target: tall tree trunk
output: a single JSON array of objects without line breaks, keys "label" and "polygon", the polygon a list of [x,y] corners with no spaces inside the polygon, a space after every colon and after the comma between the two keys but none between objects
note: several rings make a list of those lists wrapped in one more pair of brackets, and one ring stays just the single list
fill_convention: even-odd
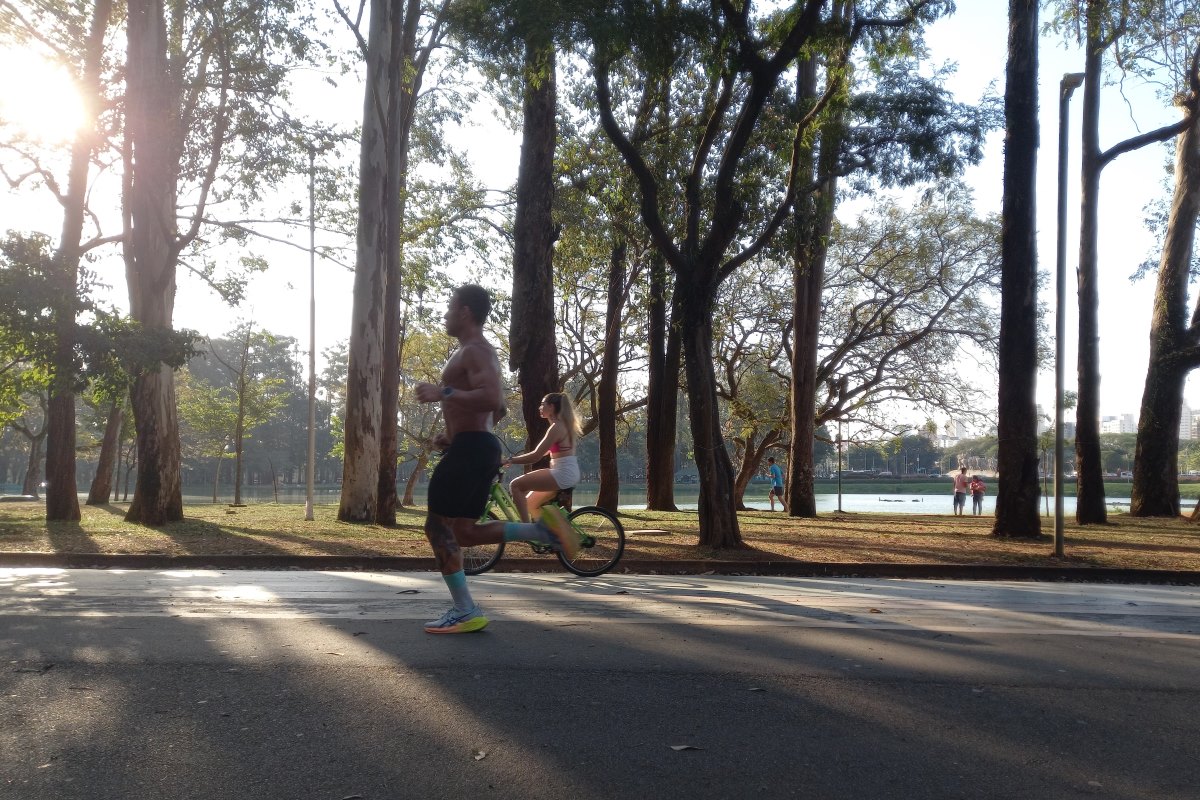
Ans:
[{"label": "tall tree trunk", "polygon": [[1191,125],[1177,139],[1174,194],[1161,259],[1151,327],[1151,349],[1139,420],[1131,498],[1131,515],[1140,517],[1161,516],[1176,517],[1180,511],[1178,476],[1179,427],[1184,386],[1188,373],[1200,363],[1200,301],[1188,327],[1186,318],[1188,289],[1197,221],[1200,216],[1200,115],[1195,112],[1200,99],[1192,96]]},{"label": "tall tree trunk", "polygon": [[998,486],[994,535],[1008,537],[1040,537],[1036,400],[1037,332],[1036,168],[1039,126],[1037,97],[1038,0],[1009,0],[1010,21],[1005,96],[1005,135],[1002,222],[1001,328],[999,346],[998,421]]},{"label": "tall tree trunk", "polygon": [[670,273],[662,256],[654,251],[650,261],[649,356],[647,397],[647,471],[647,510],[678,511],[674,499],[675,452],[678,408],[681,336],[678,325],[670,324],[667,319],[668,297],[672,294],[668,289]]},{"label": "tall tree trunk", "polygon": [[743,547],[734,496],[734,474],[722,431],[717,400],[717,388],[712,351],[713,331],[713,301],[716,291],[712,281],[696,280],[677,280],[676,294],[684,293],[681,304],[682,317],[684,365],[689,393],[689,415],[701,492],[698,499],[699,545],[718,549]]},{"label": "tall tree trunk", "polygon": [[89,493],[86,501],[86,505],[101,505],[109,503],[114,484],[114,472],[120,449],[120,435],[124,414],[124,398],[113,401],[107,416],[105,430],[100,449],[95,476],[89,488]]},{"label": "tall tree trunk", "polygon": [[525,82],[523,104],[523,134],[516,192],[517,204],[514,223],[513,287],[510,332],[510,367],[515,370],[522,397],[522,413],[527,432],[526,449],[532,449],[545,433],[548,424],[538,414],[543,395],[558,389],[558,371],[556,342],[552,254],[556,235],[552,216],[553,196],[553,164],[556,142],[556,77],[554,48],[527,42],[525,53]]},{"label": "tall tree trunk", "polygon": [[[798,200],[794,216],[797,232],[794,269],[792,377],[790,404],[792,435],[788,458],[787,493],[788,512],[793,517],[816,518],[815,469],[813,452],[816,430],[817,373],[823,288],[829,238],[836,208],[836,177],[827,177],[816,192]],[[808,154],[804,172],[809,180],[833,175],[841,148],[842,113],[838,112],[823,127],[820,138],[820,152],[815,160]],[[801,98],[813,103],[817,97],[817,65],[815,59],[807,59],[799,65],[798,92]]]},{"label": "tall tree trunk", "polygon": [[[179,98],[173,83],[178,70],[169,63],[164,0],[130,0],[128,7],[128,59],[126,105],[126,131],[130,160],[127,166],[128,213],[130,225],[124,248],[132,317],[150,332],[171,330],[176,283],[177,244],[174,237],[180,137],[171,116],[162,110],[176,107]],[[182,519],[182,504],[178,426],[172,368],[162,364],[143,370],[135,379],[130,398],[137,432],[138,478],[125,520],[155,526]]]},{"label": "tall tree trunk", "polygon": [[622,241],[612,248],[609,269],[605,337],[600,380],[597,390],[597,420],[600,461],[600,483],[596,505],[616,514],[619,503],[619,479],[616,426],[617,384],[622,316],[625,298],[627,244]]},{"label": "tall tree trunk", "polygon": [[347,380],[343,474],[338,519],[345,522],[374,522],[378,505],[382,404],[382,378],[386,314],[388,232],[388,99],[391,94],[389,71],[394,4],[385,0],[372,0],[368,38],[367,71],[360,153],[359,198],[355,272]]},{"label": "tall tree trunk", "polygon": [[1079,524],[1102,524],[1107,522],[1099,425],[1099,304],[1097,255],[1098,235],[1098,212],[1102,164],[1099,141],[1101,72],[1104,46],[1101,40],[1100,19],[1100,3],[1088,2],[1087,27],[1081,127],[1081,190],[1079,263],[1077,268],[1078,290],[1078,323],[1076,431],[1075,443],[1077,480],[1076,519]]},{"label": "tall tree trunk", "polygon": [[381,395],[382,409],[376,523],[394,526],[396,521],[397,487],[400,332],[400,310],[405,239],[405,216],[410,137],[423,71],[417,68],[416,39],[422,12],[421,0],[407,0],[403,18],[392,25],[392,56],[389,62],[389,84],[395,89],[389,95],[389,114],[388,131],[390,154],[385,197],[388,204],[386,234],[389,245],[386,252],[387,288],[384,302],[385,316]]},{"label": "tall tree trunk", "polygon": [[81,518],[76,485],[75,364],[74,352],[76,319],[78,304],[78,274],[90,161],[96,140],[96,118],[99,112],[100,77],[105,38],[111,10],[111,0],[99,0],[94,4],[80,82],[89,116],[87,123],[78,130],[72,143],[66,195],[62,199],[64,214],[61,236],[54,262],[60,290],[55,310],[55,354],[48,409],[46,520],[77,520]]}]

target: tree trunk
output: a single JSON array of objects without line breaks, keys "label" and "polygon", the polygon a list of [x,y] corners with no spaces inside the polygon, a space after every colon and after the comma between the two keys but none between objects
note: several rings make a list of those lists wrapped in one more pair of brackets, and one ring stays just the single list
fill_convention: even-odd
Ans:
[{"label": "tree trunk", "polygon": [[217,454],[214,467],[214,476],[212,494],[212,503],[215,504],[218,502],[219,492],[219,486],[220,472],[223,462],[223,447]]},{"label": "tree trunk", "polygon": [[419,477],[426,467],[429,457],[429,452],[423,448],[418,455],[416,464],[406,483],[402,504],[405,506],[410,506],[414,505],[414,491]]},{"label": "tree trunk", "polygon": [[716,288],[701,280],[690,281],[678,280],[676,293],[685,292],[680,305],[682,316],[684,364],[689,393],[689,412],[700,490],[698,501],[699,542],[700,546],[718,549],[743,547],[734,498],[734,474],[721,429],[712,348],[713,335],[712,306]]},{"label": "tree trunk", "polygon": [[1099,303],[1097,266],[1098,214],[1101,168],[1099,138],[1100,93],[1103,46],[1100,40],[1099,20],[1093,18],[1100,11],[1097,3],[1089,1],[1081,126],[1081,191],[1079,263],[1077,268],[1078,288],[1078,323],[1076,433],[1075,443],[1077,480],[1076,519],[1079,524],[1104,524],[1107,520],[1099,430]]},{"label": "tree trunk", "polygon": [[47,432],[47,427],[43,425],[42,430],[36,434],[27,434],[30,450],[22,486],[22,494],[36,497],[40,496],[40,486],[42,479],[42,466],[44,458],[43,447]]},{"label": "tree trunk", "polygon": [[527,432],[526,449],[532,449],[545,433],[548,425],[539,415],[540,400],[546,393],[558,390],[558,368],[555,336],[552,252],[556,236],[552,217],[554,164],[556,140],[556,78],[554,49],[526,43],[525,59],[526,80],[523,105],[523,135],[517,183],[514,228],[513,286],[510,331],[510,367],[515,370],[522,397],[522,413]]},{"label": "tree trunk", "polygon": [[242,468],[245,431],[245,374],[247,353],[243,353],[242,368],[242,373],[239,377],[238,407],[234,437],[235,456],[234,461],[234,488],[233,505],[238,506],[242,505]]},{"label": "tree trunk", "polygon": [[1168,359],[1157,358],[1153,344],[1141,406],[1136,447],[1130,514],[1136,517],[1177,517],[1180,512],[1178,473],[1179,428],[1184,385],[1189,371]]},{"label": "tree trunk", "polygon": [[421,0],[407,0],[403,18],[394,22],[392,28],[392,53],[389,63],[389,85],[394,89],[389,94],[388,146],[390,151],[385,197],[387,204],[386,238],[390,243],[386,251],[387,288],[384,302],[385,316],[381,395],[382,408],[376,522],[385,525],[395,525],[397,503],[398,419],[400,370],[400,309],[405,239],[405,216],[410,137],[421,80],[421,70],[416,68],[416,36],[422,13]]},{"label": "tree trunk", "polygon": [[614,247],[610,258],[605,335],[601,374],[597,391],[597,424],[599,440],[600,482],[596,505],[616,514],[619,504],[619,475],[617,455],[617,433],[616,428],[617,384],[622,316],[625,297],[626,267],[626,244],[621,242]]},{"label": "tree trunk", "polygon": [[155,526],[183,519],[180,468],[180,453],[175,414],[176,403],[172,369],[164,364],[157,371],[144,373],[136,379],[131,395],[135,416],[138,470],[133,499],[125,520]]},{"label": "tree trunk", "polygon": [[1200,302],[1188,328],[1186,317],[1188,288],[1197,221],[1200,216],[1200,117],[1193,104],[1191,125],[1177,138],[1175,188],[1160,265],[1151,330],[1151,350],[1139,421],[1131,498],[1130,515],[1140,517],[1162,516],[1175,517],[1181,512],[1178,479],[1179,426],[1184,387],[1188,373],[1200,363]]},{"label": "tree trunk", "polygon": [[646,438],[647,446],[647,510],[678,511],[674,499],[675,458],[681,348],[681,337],[679,327],[667,321],[667,305],[669,272],[663,258],[656,252],[651,255],[649,319],[649,353]]},{"label": "tree trunk", "polygon": [[101,505],[109,503],[114,487],[114,472],[120,449],[120,435],[124,414],[123,399],[114,401],[108,414],[103,439],[101,445],[95,477],[90,485],[86,505]]},{"label": "tree trunk", "polygon": [[[817,369],[819,358],[819,337],[825,268],[836,203],[836,179],[830,176],[815,193],[797,201],[794,217],[797,230],[794,273],[792,376],[790,403],[792,434],[788,460],[787,487],[787,504],[790,517],[816,518],[815,469],[813,452],[816,430]],[[833,175],[841,148],[841,112],[821,130],[820,153],[815,162],[809,152],[804,174],[811,180],[820,175]],[[798,94],[812,102],[817,96],[815,59],[806,59],[801,65],[798,77]]]},{"label": "tree trunk", "polygon": [[338,519],[345,522],[374,522],[378,507],[379,471],[381,452],[382,380],[387,280],[388,155],[387,100],[391,92],[389,73],[393,4],[383,0],[372,0],[368,41],[367,71],[360,153],[359,219],[347,380],[343,473]]},{"label": "tree trunk", "polygon": [[[173,91],[172,76],[178,72],[169,62],[163,0],[130,0],[128,7],[128,59],[126,105],[126,136],[130,144],[127,181],[129,229],[124,248],[132,317],[149,332],[171,330],[175,295],[177,247],[174,237],[180,136],[171,117],[162,111],[177,106],[179,92]],[[135,378],[131,400],[137,434],[138,477],[126,520],[155,526],[182,519],[178,424],[172,370],[164,364],[146,369]]]},{"label": "tree trunk", "polygon": [[1036,412],[1037,332],[1036,170],[1038,139],[1037,64],[1038,0],[1010,0],[1010,23],[1005,104],[1004,187],[1002,217],[1001,327],[999,349],[998,415],[998,490],[993,535],[1007,537],[1040,537]]},{"label": "tree trunk", "polygon": [[734,482],[734,491],[738,511],[749,509],[745,504],[744,496],[748,486],[761,465],[762,460],[769,448],[781,440],[783,434],[778,428],[768,432],[760,442],[756,440],[756,436],[753,432],[746,437],[741,460],[738,466]]},{"label": "tree trunk", "polygon": [[79,128],[72,143],[66,195],[62,199],[64,214],[61,236],[54,264],[60,292],[55,306],[55,354],[48,409],[46,520],[79,520],[81,516],[77,495],[75,450],[76,440],[74,383],[77,377],[74,354],[76,318],[78,303],[78,274],[90,161],[96,140],[95,125],[99,110],[100,78],[105,39],[111,8],[111,0],[99,0],[94,4],[80,84],[90,113],[88,123]]}]

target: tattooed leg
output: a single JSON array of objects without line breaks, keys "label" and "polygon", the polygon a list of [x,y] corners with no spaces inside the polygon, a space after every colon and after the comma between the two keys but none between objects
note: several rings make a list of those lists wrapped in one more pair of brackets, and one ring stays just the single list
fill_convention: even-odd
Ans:
[{"label": "tattooed leg", "polygon": [[444,575],[449,575],[463,570],[461,549],[452,529],[452,521],[447,518],[430,513],[427,517],[425,524],[424,531],[431,546],[440,571]]}]

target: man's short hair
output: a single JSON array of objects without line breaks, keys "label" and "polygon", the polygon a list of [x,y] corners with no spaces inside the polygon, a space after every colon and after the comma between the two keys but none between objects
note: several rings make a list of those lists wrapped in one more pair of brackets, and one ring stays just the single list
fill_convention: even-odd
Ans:
[{"label": "man's short hair", "polygon": [[768,457],[768,460],[767,458],[768,463],[774,463],[775,461],[776,460],[772,457]]},{"label": "man's short hair", "polygon": [[457,288],[454,293],[460,303],[468,308],[476,323],[482,325],[486,321],[492,306],[492,299],[490,293],[480,285],[468,284]]}]

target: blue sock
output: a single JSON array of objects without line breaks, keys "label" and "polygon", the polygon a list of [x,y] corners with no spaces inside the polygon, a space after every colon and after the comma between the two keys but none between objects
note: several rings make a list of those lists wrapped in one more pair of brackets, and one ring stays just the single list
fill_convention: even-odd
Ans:
[{"label": "blue sock", "polygon": [[442,575],[452,596],[455,607],[461,611],[467,611],[473,608],[475,604],[467,586],[466,575],[462,569],[454,573]]},{"label": "blue sock", "polygon": [[504,527],[504,542],[519,541],[546,543],[551,543],[553,538],[549,531],[543,526],[536,523],[525,523],[507,522]]}]

